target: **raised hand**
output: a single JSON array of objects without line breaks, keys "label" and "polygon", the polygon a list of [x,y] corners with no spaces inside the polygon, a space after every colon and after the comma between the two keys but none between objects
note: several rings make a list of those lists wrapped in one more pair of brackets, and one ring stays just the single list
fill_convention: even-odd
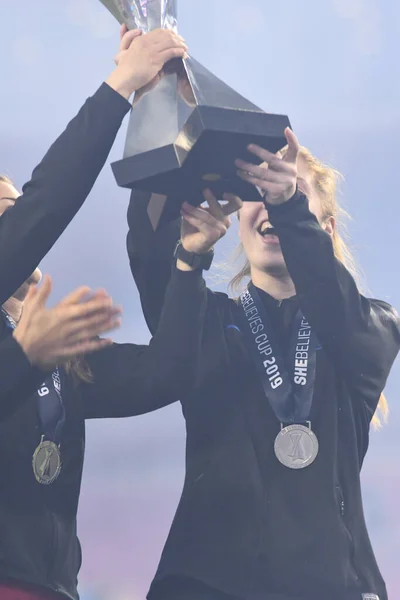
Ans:
[{"label": "raised hand", "polygon": [[265,162],[259,166],[238,159],[234,162],[238,168],[238,174],[243,180],[257,186],[268,204],[280,204],[290,199],[294,194],[296,190],[297,180],[297,157],[299,149],[299,143],[294,133],[288,128],[286,128],[285,135],[288,145],[287,153],[282,157],[272,153],[256,145],[249,145],[248,150]]},{"label": "raised hand", "polygon": [[182,207],[181,212],[182,217],[181,234],[181,241],[184,248],[188,251],[197,254],[207,253],[221,237],[225,235],[227,230],[231,224],[230,215],[241,208],[242,202],[238,197],[231,194],[224,194],[223,199],[227,203],[223,205],[217,200],[210,190],[206,189],[203,194],[208,207],[195,207],[185,202]]},{"label": "raised hand", "polygon": [[138,30],[127,31],[126,26],[121,27],[121,39],[119,51],[114,60],[117,65],[116,69],[107,80],[108,84],[121,94],[127,98],[134,92],[150,84],[156,83],[166,62],[174,58],[184,58],[187,54],[187,47],[182,37],[172,31],[165,29],[157,29],[145,34]]},{"label": "raised hand", "polygon": [[34,285],[30,288],[24,303],[23,313],[14,333],[15,338],[22,348],[31,364],[43,370],[50,370],[57,365],[61,365],[77,355],[97,351],[113,343],[111,339],[101,339],[96,336],[120,326],[121,308],[113,305],[111,299],[103,289],[93,293],[88,287],[80,287],[67,296],[53,308],[46,308],[46,303],[52,290],[52,283],[49,276],[45,276],[42,284],[39,288]]}]

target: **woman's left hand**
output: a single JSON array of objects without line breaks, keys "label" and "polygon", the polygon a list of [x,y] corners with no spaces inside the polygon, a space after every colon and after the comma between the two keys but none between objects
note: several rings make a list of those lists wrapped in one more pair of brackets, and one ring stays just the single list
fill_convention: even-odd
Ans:
[{"label": "woman's left hand", "polygon": [[247,149],[261,159],[264,162],[259,166],[238,159],[234,162],[238,168],[238,175],[245,181],[258,187],[262,195],[268,204],[281,204],[287,201],[295,194],[297,183],[297,157],[299,149],[299,143],[295,134],[288,128],[286,128],[285,135],[288,145],[286,154],[282,157],[272,153],[256,145],[251,144]]},{"label": "woman's left hand", "polygon": [[236,196],[232,194],[224,194],[222,200],[227,203],[222,206],[210,190],[206,189],[203,193],[204,199],[207,203],[208,207],[199,206],[195,207],[186,202],[182,205],[181,214],[182,218],[181,231],[181,241],[184,248],[188,251],[197,254],[205,254],[214,246],[216,242],[224,236],[231,224],[230,215],[240,209],[242,205],[242,201]]}]

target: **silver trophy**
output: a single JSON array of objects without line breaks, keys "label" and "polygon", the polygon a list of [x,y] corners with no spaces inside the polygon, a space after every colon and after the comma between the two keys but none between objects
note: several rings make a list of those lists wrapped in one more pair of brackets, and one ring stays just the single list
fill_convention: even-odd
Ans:
[{"label": "silver trophy", "polygon": [[100,0],[108,9],[118,21],[121,24],[126,24],[129,29],[140,29],[145,33],[157,28],[166,28],[177,31],[177,0],[133,0]]},{"label": "silver trophy", "polygon": [[[244,200],[253,201],[261,200],[258,190],[238,177],[234,161],[239,158],[255,163],[255,157],[246,150],[249,143],[256,143],[275,153],[285,145],[284,129],[290,125],[288,116],[267,114],[220,80],[191,57],[185,60],[175,59],[166,64],[157,83],[136,92],[131,113],[123,158],[112,165],[118,186],[151,192],[148,213],[154,229],[163,221],[178,217],[182,202],[188,200],[196,206],[203,202],[203,190],[207,187],[219,198],[226,192],[235,193]],[[120,23],[125,23],[129,29],[139,28],[145,33],[157,28],[167,28],[177,31],[177,0],[100,0]]]}]

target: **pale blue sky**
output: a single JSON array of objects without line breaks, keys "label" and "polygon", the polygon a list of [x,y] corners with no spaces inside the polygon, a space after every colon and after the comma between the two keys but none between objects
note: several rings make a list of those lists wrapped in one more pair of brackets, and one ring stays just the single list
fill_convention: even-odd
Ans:
[{"label": "pale blue sky", "polygon": [[[288,0],[279,3],[266,0],[179,0],[179,30],[186,38],[192,55],[247,98],[270,112],[286,112],[302,142],[321,158],[332,163],[344,174],[343,200],[353,219],[348,230],[373,294],[400,307],[399,258],[399,197],[397,176],[400,132],[400,75],[399,71],[400,5],[396,0]],[[81,577],[84,600],[96,597],[117,600],[143,598],[151,579],[179,497],[183,470],[184,428],[178,405],[149,416],[118,422],[91,423],[88,427],[87,453],[80,516],[80,531],[85,555]],[[44,152],[88,95],[92,94],[113,68],[112,59],[118,44],[118,25],[97,0],[54,0],[1,2],[0,172],[7,171],[21,187]],[[124,305],[124,326],[116,339],[143,342],[148,338],[125,252],[127,192],[116,187],[108,164],[81,213],[43,263],[44,270],[54,274],[56,299],[80,283],[105,287]],[[396,458],[400,450],[397,432],[400,425],[400,367],[396,363],[387,391],[391,409],[390,426],[373,436],[363,478],[366,513],[377,555],[393,598],[400,593],[398,558],[400,551],[400,520],[397,510],[400,482]],[[236,243],[234,228],[219,247],[217,259],[221,260]],[[126,121],[110,159],[122,156]]]}]

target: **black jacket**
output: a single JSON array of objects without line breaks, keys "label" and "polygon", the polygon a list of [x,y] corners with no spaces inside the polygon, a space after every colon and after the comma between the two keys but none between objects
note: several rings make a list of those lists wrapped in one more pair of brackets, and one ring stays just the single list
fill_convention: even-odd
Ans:
[{"label": "black jacket", "polygon": [[[76,534],[76,518],[83,463],[85,439],[85,419],[92,418],[131,416],[152,410],[178,399],[192,382],[200,347],[200,335],[206,300],[205,286],[200,273],[184,273],[176,271],[169,286],[158,331],[148,347],[119,343],[86,357],[93,376],[93,383],[75,385],[61,368],[61,390],[66,412],[66,420],[60,441],[62,462],[61,474],[53,484],[46,486],[37,483],[32,470],[32,456],[42,434],[39,425],[36,392],[45,375],[31,366],[4,319],[0,319],[0,508],[0,581],[10,580],[43,587],[60,593],[71,599],[77,599],[77,576],[81,562],[80,546]],[[14,207],[9,208],[0,219],[0,293],[2,303],[24,282],[59,236],[84,201],[105,161],[121,122],[131,105],[105,84],[86,104],[46,155]]]},{"label": "black jacket", "polygon": [[[377,594],[380,600],[387,600],[385,585],[375,561],[364,519],[360,485],[360,471],[367,448],[370,422],[400,345],[399,317],[388,304],[361,296],[351,275],[334,257],[331,239],[319,226],[304,197],[296,196],[285,204],[269,208],[269,217],[277,232],[288,269],[295,284],[297,296],[279,303],[263,292],[265,305],[282,337],[287,335],[299,306],[316,332],[322,347],[318,352],[311,422],[320,444],[318,458],[307,468],[296,471],[282,466],[274,456],[273,443],[280,426],[267,401],[260,381],[240,331],[227,326],[238,323],[238,304],[223,294],[209,291],[200,362],[194,390],[181,398],[187,429],[186,476],[182,495],[149,597],[162,598],[161,590],[175,577],[193,578],[221,591],[250,600],[362,600],[362,594]],[[171,267],[170,258],[180,231],[176,222],[154,233],[149,226],[145,227],[146,193],[134,193],[128,213],[129,224],[128,247],[132,268],[149,326],[155,329]]]}]

